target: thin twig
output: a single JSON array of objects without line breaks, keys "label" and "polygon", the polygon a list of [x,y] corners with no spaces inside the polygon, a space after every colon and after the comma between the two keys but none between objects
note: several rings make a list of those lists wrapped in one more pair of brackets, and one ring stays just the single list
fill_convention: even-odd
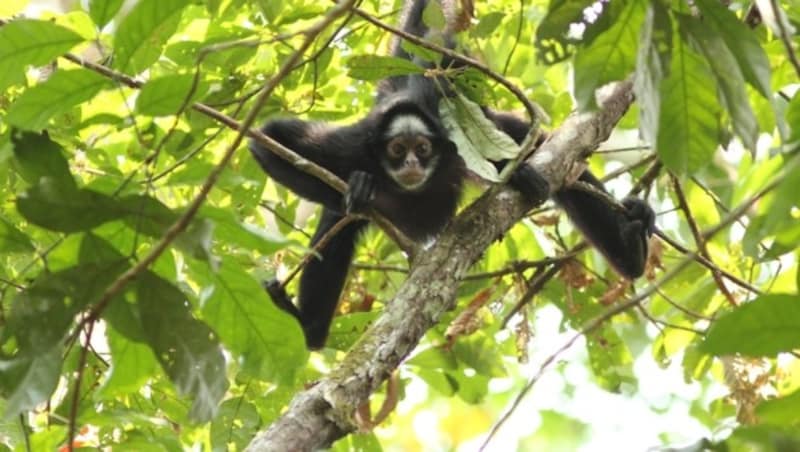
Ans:
[{"label": "thin twig", "polygon": [[712,276],[718,288],[732,306],[735,306],[739,304],[732,294],[725,285],[717,266],[713,262],[707,248],[706,243],[700,235],[700,231],[689,206],[678,178],[671,174],[672,185],[677,199],[679,208],[683,213],[698,249],[698,254],[702,256],[712,264],[711,269]]},{"label": "thin twig", "polygon": [[351,215],[346,215],[338,220],[320,239],[309,252],[305,255],[303,259],[293,270],[280,284],[280,288],[285,288],[288,283],[304,268],[307,266],[311,259],[319,255],[329,243],[335,235],[339,233],[343,228],[354,221],[355,217]]},{"label": "thin twig", "polygon": [[80,391],[82,380],[86,366],[89,348],[94,327],[96,321],[92,321],[86,324],[86,329],[84,333],[85,341],[80,350],[78,364],[75,373],[75,380],[70,408],[70,413],[68,425],[68,440],[67,447],[70,452],[74,451],[73,450],[77,427],[77,419],[80,397]]},{"label": "thin twig", "polygon": [[782,12],[779,8],[777,0],[771,0],[770,5],[773,10],[773,15],[780,33],[780,38],[786,50],[789,60],[794,68],[798,77],[800,77],[800,63],[792,45],[792,43],[790,35],[786,29],[784,22],[782,19]]}]

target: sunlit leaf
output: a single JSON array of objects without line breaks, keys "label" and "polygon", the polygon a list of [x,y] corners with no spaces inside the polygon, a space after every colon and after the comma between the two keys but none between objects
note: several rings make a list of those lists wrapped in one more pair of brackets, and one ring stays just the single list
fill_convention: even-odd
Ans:
[{"label": "sunlit leaf", "polygon": [[136,108],[139,113],[156,116],[177,114],[181,108],[184,110],[190,106],[192,100],[197,98],[204,94],[205,88],[200,81],[195,83],[193,74],[179,74],[177,75],[169,75],[152,80],[144,85],[136,102]]},{"label": "sunlit leaf", "polygon": [[645,17],[645,8],[646,2],[632,1],[627,5],[614,25],[600,35],[588,46],[577,51],[574,63],[574,93],[579,109],[585,110],[595,105],[595,90],[606,83],[625,79],[634,71],[639,40],[639,33]]},{"label": "sunlit leaf", "polygon": [[84,40],[82,37],[73,31],[48,21],[29,19],[18,19],[0,27],[0,72],[0,90],[19,80],[26,66],[36,66],[48,63]]},{"label": "sunlit leaf", "polygon": [[55,389],[60,377],[62,347],[57,347],[41,353],[14,358],[10,360],[0,360],[0,382],[8,395],[3,397],[7,400],[3,417],[7,419],[25,411],[33,409],[49,399]]},{"label": "sunlit leaf", "polygon": [[441,99],[439,106],[439,112],[443,123],[449,134],[449,138],[455,143],[459,153],[471,171],[487,180],[496,182],[500,179],[496,168],[488,159],[495,160],[512,158],[520,152],[520,148],[512,138],[502,131],[498,129],[496,125],[486,117],[479,105],[460,94],[454,97]]},{"label": "sunlit leaf", "polygon": [[119,11],[124,1],[125,0],[89,0],[89,13],[93,21],[101,28],[110,22]]},{"label": "sunlit leaf", "polygon": [[394,57],[361,55],[352,57],[347,60],[348,76],[356,79],[365,80],[380,80],[392,76],[415,74],[419,74],[423,73],[423,68],[408,60]]},{"label": "sunlit leaf", "polygon": [[669,75],[662,83],[660,89],[660,97],[669,101],[662,101],[659,119],[658,139],[656,148],[661,159],[668,168],[680,174],[693,173],[709,162],[718,145],[720,108],[717,100],[713,74],[710,70],[706,61],[689,47],[680,37],[676,36]]},{"label": "sunlit leaf", "polygon": [[151,273],[146,273],[139,276],[136,283],[136,291],[139,314],[147,340],[160,364],[181,394],[189,396],[193,399],[191,416],[199,421],[207,421],[213,417],[228,386],[225,369],[225,361],[215,333],[203,323],[197,320],[192,316],[183,293],[170,283]]},{"label": "sunlit leaf", "polygon": [[9,109],[7,119],[10,124],[24,130],[39,130],[45,127],[50,119],[57,115],[65,113],[74,107],[94,97],[100,90],[109,85],[108,80],[104,77],[86,69],[58,70],[47,80],[24,92]]},{"label": "sunlit leaf", "polygon": [[680,22],[682,27],[687,30],[692,37],[695,44],[700,50],[709,64],[720,89],[721,101],[731,116],[734,130],[748,149],[755,150],[756,142],[758,135],[758,125],[754,114],[750,106],[745,86],[744,79],[734,56],[725,44],[723,39],[709,30],[706,23],[688,16],[680,16]]},{"label": "sunlit leaf", "polygon": [[710,26],[714,31],[716,39],[722,39],[729,49],[732,56],[736,59],[745,79],[765,97],[769,99],[772,91],[770,81],[770,67],[768,59],[755,34],[730,10],[722,4],[713,0],[698,0],[697,5],[703,13],[705,27]]},{"label": "sunlit leaf", "polygon": [[778,353],[800,348],[800,335],[797,334],[800,329],[800,297],[793,295],[764,295],[740,306],[731,312],[716,319],[710,328],[702,346],[703,351],[716,355],[724,355],[737,353],[750,356],[773,356]]},{"label": "sunlit leaf", "polygon": [[217,333],[224,344],[241,358],[244,369],[253,375],[263,379],[285,383],[291,383],[298,368],[305,363],[307,353],[301,329],[296,320],[276,307],[269,298],[261,284],[244,272],[234,260],[228,259],[222,262],[218,272],[203,272],[206,280],[211,282],[212,286],[205,288],[202,295],[203,317]]},{"label": "sunlit leaf", "polygon": [[123,18],[115,35],[115,66],[126,72],[136,74],[147,68],[159,58],[163,46],[176,29],[183,10],[190,0],[141,0],[135,4],[134,8]]}]

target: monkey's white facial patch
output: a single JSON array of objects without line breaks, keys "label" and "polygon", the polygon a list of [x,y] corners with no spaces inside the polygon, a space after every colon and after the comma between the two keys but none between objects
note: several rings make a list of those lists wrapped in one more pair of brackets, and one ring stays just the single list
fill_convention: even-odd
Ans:
[{"label": "monkey's white facial patch", "polygon": [[403,134],[418,135],[432,135],[432,133],[426,124],[418,116],[410,115],[400,115],[394,118],[393,118],[388,127],[385,134],[386,137],[395,137]]}]

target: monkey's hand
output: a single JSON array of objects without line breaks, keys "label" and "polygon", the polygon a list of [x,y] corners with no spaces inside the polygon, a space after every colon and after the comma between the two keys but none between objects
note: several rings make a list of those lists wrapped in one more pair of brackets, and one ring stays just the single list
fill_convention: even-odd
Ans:
[{"label": "monkey's hand", "polygon": [[646,240],[655,232],[655,212],[644,200],[631,196],[624,198],[622,203],[626,210],[625,215],[629,223],[625,228],[629,231],[634,232]]},{"label": "monkey's hand", "polygon": [[348,188],[344,196],[345,212],[349,214],[354,213],[361,213],[365,212],[370,202],[375,198],[376,186],[373,174],[361,171],[353,171],[348,180]]},{"label": "monkey's hand", "polygon": [[298,308],[293,304],[285,289],[277,279],[275,278],[266,281],[262,281],[262,285],[272,299],[273,303],[279,308],[299,319],[300,315]]},{"label": "monkey's hand", "polygon": [[520,192],[532,203],[537,206],[548,199],[550,190],[549,184],[531,165],[522,162],[514,171],[509,180],[510,185]]}]

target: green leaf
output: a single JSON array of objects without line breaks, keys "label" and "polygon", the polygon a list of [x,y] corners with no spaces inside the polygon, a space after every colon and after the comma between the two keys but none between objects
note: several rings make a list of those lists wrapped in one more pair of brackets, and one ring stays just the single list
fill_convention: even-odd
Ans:
[{"label": "green leaf", "polygon": [[357,79],[370,81],[381,80],[387,77],[412,74],[422,74],[425,69],[408,60],[395,57],[364,55],[351,57],[347,62],[348,72],[348,76]]},{"label": "green leaf", "polygon": [[217,208],[206,205],[201,211],[202,216],[213,221],[215,238],[227,244],[235,245],[244,249],[258,252],[264,255],[271,255],[287,246],[290,242],[284,237],[256,227],[252,224],[239,221],[230,209]]},{"label": "green leaf", "polygon": [[760,422],[774,425],[790,427],[800,425],[800,389],[790,394],[782,397],[763,401],[756,407],[756,414]]},{"label": "green leaf", "polygon": [[639,38],[639,32],[644,21],[647,2],[633,1],[627,5],[618,19],[609,29],[597,37],[589,46],[579,49],[575,55],[574,68],[574,91],[579,110],[586,110],[595,106],[595,90],[601,86],[610,82],[625,79],[635,68]]},{"label": "green leaf", "polygon": [[62,361],[62,347],[58,346],[44,352],[0,362],[0,381],[4,389],[4,398],[7,402],[3,418],[8,419],[26,411],[35,409],[39,405],[48,400],[56,388],[60,377]]},{"label": "green leaf", "polygon": [[111,220],[119,218],[132,212],[127,212],[122,209],[119,202],[103,194],[87,189],[70,189],[51,180],[44,178],[36,185],[19,195],[16,202],[16,207],[20,214],[33,224],[55,231],[70,233],[87,230]]},{"label": "green leaf", "polygon": [[443,30],[447,25],[447,21],[443,9],[442,4],[438,2],[428,2],[423,11],[422,18],[425,25],[434,30]]},{"label": "green leaf", "polygon": [[676,34],[669,75],[660,86],[660,97],[670,101],[661,103],[657,147],[661,160],[669,169],[679,174],[691,174],[709,163],[718,146],[720,109],[717,99],[714,78],[705,60],[690,48],[680,37]]},{"label": "green leaf", "polygon": [[210,434],[212,449],[216,451],[233,450],[244,450],[256,434],[261,424],[261,418],[256,406],[243,397],[237,397],[226,400],[221,406],[219,413],[210,425]]},{"label": "green leaf", "polygon": [[10,107],[6,118],[10,124],[24,130],[40,130],[46,127],[50,119],[57,115],[68,112],[74,107],[93,98],[98,92],[108,85],[108,79],[94,72],[85,69],[57,70],[49,79],[25,91]]},{"label": "green leaf", "polygon": [[36,250],[29,237],[5,220],[0,217],[0,253],[18,253],[31,252]]},{"label": "green leaf", "polygon": [[800,144],[800,92],[796,92],[792,99],[790,101],[785,114],[786,122],[791,128],[787,143]]},{"label": "green leaf", "polygon": [[102,28],[112,20],[119,11],[124,1],[125,0],[89,0],[89,14],[92,19],[99,28]]},{"label": "green leaf", "polygon": [[767,99],[771,98],[770,65],[766,53],[759,43],[758,39],[751,28],[744,24],[734,13],[720,3],[714,0],[698,0],[697,5],[701,11],[704,19],[703,24],[713,30],[717,36],[724,40],[732,55],[738,62],[739,67],[745,78],[753,87]]},{"label": "green leaf", "polygon": [[562,61],[569,57],[568,47],[572,41],[568,37],[569,25],[580,21],[583,17],[583,11],[594,3],[594,0],[550,0],[547,14],[537,26],[535,45],[537,49],[537,57],[547,64],[554,64]]},{"label": "green leaf", "polygon": [[141,90],[136,102],[136,109],[139,113],[154,116],[164,116],[178,114],[181,107],[185,110],[192,102],[204,94],[205,88],[194,82],[194,74],[178,74],[165,76],[151,80],[145,84]]},{"label": "green leaf", "polygon": [[493,94],[493,86],[490,85],[485,74],[472,67],[462,69],[458,69],[455,74],[452,80],[456,86],[458,92],[462,93],[470,100],[482,105],[487,104],[486,100],[491,98]]},{"label": "green leaf", "polygon": [[751,302],[741,305],[731,312],[720,317],[712,324],[704,341],[701,345],[701,350],[717,356],[738,353],[750,356],[773,356],[778,353],[800,348],[800,298],[796,295],[763,295]]},{"label": "green leaf", "polygon": [[125,72],[137,74],[148,68],[160,57],[164,45],[176,30],[183,10],[189,4],[189,0],[140,0],[121,22],[115,37],[115,67]]},{"label": "green leaf", "polygon": [[190,415],[196,420],[202,422],[212,419],[228,386],[226,377],[225,360],[215,334],[207,325],[197,320],[192,316],[185,295],[173,285],[149,271],[138,276],[136,283],[136,295],[140,316],[147,341],[162,367],[175,385],[180,394],[190,396],[193,400]]},{"label": "green leaf", "polygon": [[26,19],[18,19],[0,27],[0,82],[0,91],[19,79],[28,65],[37,66],[47,64],[84,40],[81,36],[70,30],[49,21]]},{"label": "green leaf", "polygon": [[14,299],[7,323],[8,333],[15,336],[20,353],[29,354],[43,353],[58,345],[66,334],[77,313],[85,307],[98,301],[103,292],[111,282],[129,266],[125,260],[116,260],[81,264],[55,273],[45,274],[17,295]]},{"label": "green leaf", "polygon": [[758,124],[750,105],[745,85],[745,81],[734,56],[720,36],[709,29],[705,21],[701,21],[693,17],[680,15],[679,20],[682,28],[686,30],[693,39],[693,43],[704,55],[711,68],[720,89],[721,99],[726,109],[731,116],[735,132],[742,140],[747,149],[755,151],[756,141],[758,137]]},{"label": "green leaf", "polygon": [[294,380],[295,374],[306,362],[307,352],[300,327],[296,320],[276,307],[268,297],[263,287],[242,269],[234,259],[226,259],[222,263],[218,272],[213,272],[206,266],[195,268],[198,273],[204,274],[205,279],[212,284],[203,290],[202,309],[203,317],[217,333],[226,347],[241,358],[243,368],[251,374],[263,379],[288,384]]},{"label": "green leaf", "polygon": [[634,89],[639,109],[639,126],[642,134],[646,141],[654,144],[657,140],[661,100],[659,89],[666,72],[669,68],[672,48],[672,26],[669,14],[660,2],[651,2],[648,7],[644,22],[641,31],[640,45],[637,57],[636,71],[634,81]]},{"label": "green leaf", "polygon": [[56,185],[67,191],[75,190],[76,185],[69,168],[69,163],[65,157],[63,147],[49,139],[47,134],[24,132],[12,135],[13,149],[17,171],[28,184],[37,185],[43,177],[50,180]]},{"label": "green leaf", "polygon": [[512,138],[497,128],[495,124],[487,118],[479,106],[459,93],[457,96],[443,98],[440,102],[439,109],[443,124],[448,131],[450,139],[455,143],[459,153],[464,160],[468,169],[487,180],[495,182],[499,181],[499,177],[496,167],[487,159],[496,160],[513,158],[520,152],[520,148]]},{"label": "green leaf", "polygon": [[106,329],[106,335],[111,353],[111,365],[106,376],[100,395],[109,398],[117,395],[133,393],[140,390],[155,373],[158,363],[149,346],[129,340],[112,328]]},{"label": "green leaf", "polygon": [[501,11],[494,11],[483,16],[475,27],[471,29],[471,34],[476,38],[487,38],[497,30],[505,16],[505,13]]}]

